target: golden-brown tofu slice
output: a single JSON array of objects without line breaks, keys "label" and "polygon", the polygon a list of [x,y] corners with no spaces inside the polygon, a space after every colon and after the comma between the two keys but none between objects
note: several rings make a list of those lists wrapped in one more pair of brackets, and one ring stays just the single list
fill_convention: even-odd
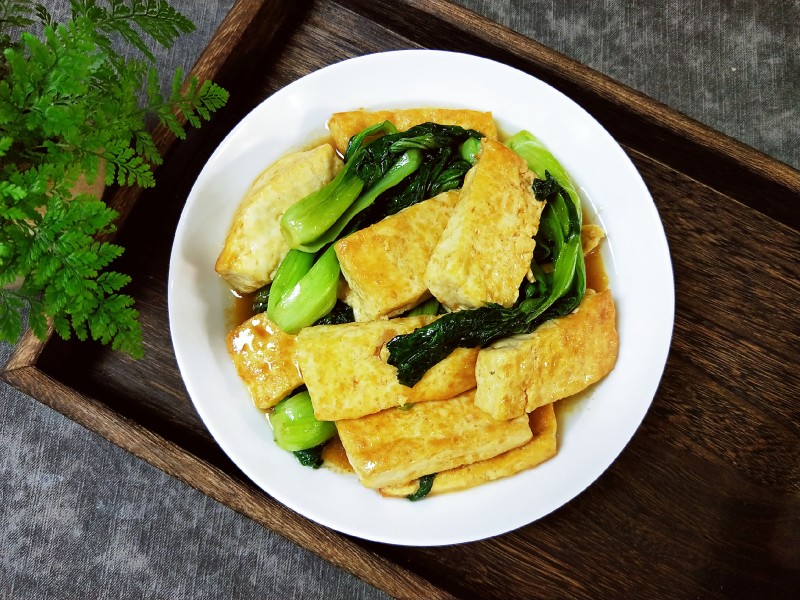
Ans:
[{"label": "golden-brown tofu slice", "polygon": [[373,111],[359,110],[335,113],[331,117],[328,122],[328,127],[337,149],[343,154],[351,137],[357,134],[367,127],[389,120],[400,131],[404,131],[416,125],[429,122],[445,125],[457,125],[467,129],[473,129],[492,139],[497,139],[497,130],[491,112],[486,112],[464,109],[429,108],[405,109]]},{"label": "golden-brown tofu slice", "polygon": [[308,327],[300,331],[297,340],[297,358],[303,378],[312,400],[316,417],[321,420],[332,421],[356,418],[406,404],[451,398],[475,386],[474,367],[478,349],[460,348],[429,370],[417,384],[410,388],[397,382],[397,369],[387,363],[386,343],[397,335],[407,333],[434,320],[435,316],[415,316],[388,320]]},{"label": "golden-brown tofu slice", "polygon": [[350,464],[343,446],[340,439],[337,435],[324,444],[321,455],[323,462],[323,466],[331,469],[337,472],[342,473],[353,474],[354,470]]},{"label": "golden-brown tofu slice", "polygon": [[[555,413],[552,403],[538,408],[528,415],[532,436],[531,441],[524,445],[510,450],[491,458],[438,473],[434,479],[429,495],[462,490],[516,474],[532,468],[553,457],[557,451],[557,426]],[[379,490],[382,495],[394,497],[404,497],[417,491],[419,484],[418,479],[406,484],[386,487]]]},{"label": "golden-brown tofu slice", "polygon": [[584,224],[581,229],[581,235],[582,251],[584,255],[587,255],[597,248],[602,240],[605,236],[605,232],[600,226],[593,224]]},{"label": "golden-brown tofu slice", "polygon": [[364,487],[375,488],[404,483],[427,474],[436,473],[492,457],[527,443],[532,437],[527,415],[502,422],[494,420],[474,405],[474,389],[449,400],[418,403],[406,411],[394,408],[358,419],[337,421],[337,430],[350,462]]},{"label": "golden-brown tofu slice", "polygon": [[346,301],[352,306],[356,321],[367,321],[396,316],[415,306],[430,295],[424,280],[424,273],[433,250],[449,219],[458,197],[458,191],[449,191],[410,207],[371,226],[356,232],[338,241],[334,246],[344,276],[350,288]]},{"label": "golden-brown tofu slice", "polygon": [[523,159],[499,142],[484,139],[477,163],[468,172],[451,218],[431,256],[425,275],[425,283],[435,297],[450,309],[476,308],[493,302],[508,307],[516,301],[519,287],[529,268],[535,244],[533,237],[537,231],[544,203],[535,199],[531,186],[534,176]]},{"label": "golden-brown tofu slice", "polygon": [[296,336],[285,333],[267,318],[266,313],[261,313],[249,319],[229,333],[227,339],[227,347],[238,374],[250,391],[254,404],[261,409],[271,408],[301,384],[302,379],[296,359]]},{"label": "golden-brown tofu slice", "polygon": [[330,182],[343,165],[330,144],[324,144],[311,150],[292,153],[278,160],[261,173],[251,186],[238,207],[224,245],[215,265],[216,272],[235,290],[244,293],[252,292],[271,282],[278,265],[289,249],[281,233],[279,223],[281,218],[288,207]]},{"label": "golden-brown tofu slice", "polygon": [[476,367],[477,392],[475,401],[477,405],[498,420],[511,418],[579,392],[602,378],[612,370],[617,358],[618,342],[614,302],[610,290],[593,294],[590,289],[575,312],[543,324],[530,334],[512,336],[498,341],[480,351]]}]

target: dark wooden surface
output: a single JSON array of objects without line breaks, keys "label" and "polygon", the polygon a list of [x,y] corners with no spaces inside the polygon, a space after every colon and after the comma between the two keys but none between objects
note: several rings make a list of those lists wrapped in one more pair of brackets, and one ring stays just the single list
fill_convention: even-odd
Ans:
[{"label": "dark wooden surface", "polygon": [[[170,149],[159,175],[159,188],[141,193],[109,191],[128,215],[119,240],[127,249],[121,269],[130,273],[145,332],[146,358],[136,362],[97,346],[68,344],[52,338],[45,346],[27,337],[3,375],[16,386],[155,465],[397,597],[479,597],[489,598],[634,596],[655,597],[791,597],[800,587],[800,273],[800,172],[690,120],[542,46],[444,2],[342,0],[313,2],[239,2],[198,64],[199,72],[231,89],[233,101],[211,124],[180,145],[161,137],[162,149]],[[181,382],[170,344],[166,305],[166,280],[171,242],[182,205],[197,173],[220,140],[245,113],[273,92],[310,71],[342,59],[371,52],[412,47],[430,47],[462,51],[498,59],[541,78],[578,101],[618,139],[636,164],[656,201],[671,247],[676,289],[676,319],[670,358],[653,406],[628,447],[602,477],[585,492],[550,516],[512,533],[480,542],[442,548],[403,548],[362,541],[329,531],[289,511],[250,484],[220,451],[199,420]]]}]

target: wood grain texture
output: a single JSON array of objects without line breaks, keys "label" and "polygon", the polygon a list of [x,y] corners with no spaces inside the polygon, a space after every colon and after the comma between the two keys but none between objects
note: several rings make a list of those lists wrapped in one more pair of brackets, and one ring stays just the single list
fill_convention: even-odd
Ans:
[{"label": "wood grain texture", "polygon": [[[118,239],[128,249],[119,268],[133,277],[131,289],[142,319],[147,356],[139,363],[92,344],[77,345],[52,339],[45,345],[27,335],[3,375],[9,382],[140,457],[395,596],[403,598],[453,597],[514,598],[563,597],[791,597],[800,586],[800,347],[800,234],[798,230],[800,173],[703,126],[540,45],[441,0],[346,0],[291,3],[263,1],[239,2],[199,62],[198,70],[232,90],[232,100],[213,122],[178,145],[162,140],[167,154],[156,189],[135,192],[109,191],[126,206],[127,219]],[[305,520],[256,489],[219,450],[200,421],[183,387],[170,344],[165,290],[171,241],[184,199],[207,157],[237,121],[264,98],[308,72],[349,57],[377,51],[412,47],[431,47],[463,51],[498,59],[528,72],[564,91],[590,111],[622,144],[646,181],[663,221],[672,254],[676,291],[676,319],[670,358],[652,407],[627,449],[595,484],[561,509],[535,523],[494,539],[443,548],[398,548],[343,536]]]}]

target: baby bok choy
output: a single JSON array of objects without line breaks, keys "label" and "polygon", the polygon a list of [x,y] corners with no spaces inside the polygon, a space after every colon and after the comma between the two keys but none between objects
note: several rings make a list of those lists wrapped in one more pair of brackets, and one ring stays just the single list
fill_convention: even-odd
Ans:
[{"label": "baby bok choy", "polygon": [[494,305],[448,313],[433,322],[408,334],[397,336],[388,342],[389,363],[398,368],[398,380],[407,387],[416,384],[430,368],[445,358],[458,347],[482,347],[495,340],[511,335],[531,332],[543,322],[569,313],[577,307],[585,294],[586,276],[581,244],[581,211],[579,199],[566,173],[552,154],[529,133],[522,132],[509,139],[509,146],[523,157],[533,171],[544,177],[534,181],[533,190],[537,200],[547,200],[536,236],[536,250],[531,266],[536,281],[523,280],[517,303],[511,308]]},{"label": "baby bok choy", "polygon": [[340,270],[339,264],[332,245],[317,257],[313,254],[293,249],[289,251],[280,264],[271,285],[267,305],[267,317],[287,333],[294,334],[328,314],[336,304]]},{"label": "baby bok choy", "polygon": [[407,316],[437,315],[441,307],[441,305],[436,298],[429,298],[429,299],[421,303],[408,311]]},{"label": "baby bok choy", "polygon": [[[574,185],[565,169],[546,147],[531,133],[523,130],[508,139],[507,145],[525,160],[531,171],[540,176],[534,181],[533,188],[536,198],[547,202],[541,218],[539,229],[536,236],[536,247],[532,269],[536,275],[537,289],[529,289],[525,292],[532,297],[538,295],[543,299],[536,312],[541,313],[559,304],[548,319],[567,314],[576,308],[582,299],[586,288],[586,272],[581,240],[582,212],[580,201]],[[544,273],[539,264],[552,264],[552,269]]]},{"label": "baby bok choy", "polygon": [[[281,449],[292,452],[298,453],[317,448],[336,434],[336,428],[334,422],[320,421],[315,417],[309,392],[304,390],[297,393],[279,402],[269,414],[268,418],[273,429],[274,440]],[[297,456],[301,461],[307,457]]]},{"label": "baby bok choy", "polygon": [[504,144],[523,158],[531,171],[541,177],[545,177],[545,172],[549,172],[556,181],[565,189],[576,206],[580,208],[580,202],[571,179],[561,164],[543,144],[530,132],[523,130],[510,137]]}]

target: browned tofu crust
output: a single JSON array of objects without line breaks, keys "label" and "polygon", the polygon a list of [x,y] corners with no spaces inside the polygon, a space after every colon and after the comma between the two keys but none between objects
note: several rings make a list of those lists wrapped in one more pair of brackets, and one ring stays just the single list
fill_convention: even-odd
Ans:
[{"label": "browned tofu crust", "polygon": [[425,270],[433,250],[450,217],[452,210],[458,199],[458,191],[449,191],[410,207],[371,226],[356,232],[338,241],[334,246],[344,276],[350,288],[346,301],[352,306],[357,321],[367,321],[397,316],[431,296],[424,281]]},{"label": "browned tofu crust", "polygon": [[332,180],[343,164],[330,144],[323,144],[316,148],[293,153],[283,157],[265,169],[253,183],[239,205],[226,238],[224,246],[215,264],[215,270],[234,290],[244,293],[255,291],[271,281],[275,271],[289,248],[282,235],[279,224],[280,220],[287,208],[307,195],[320,189]]},{"label": "browned tofu crust", "polygon": [[476,378],[477,382],[476,405],[498,420],[508,419],[531,411],[538,407],[575,394],[598,381],[612,370],[616,361],[619,343],[616,328],[615,305],[610,290],[594,293],[589,290],[577,310],[569,315],[547,322],[530,334],[514,336],[499,341],[481,350],[476,365]]},{"label": "browned tofu crust", "polygon": [[351,137],[359,133],[365,128],[388,120],[400,131],[404,131],[416,125],[428,122],[432,122],[444,125],[457,125],[467,129],[473,129],[482,133],[489,138],[497,139],[497,130],[491,112],[486,112],[463,109],[429,108],[405,109],[373,111],[359,110],[335,113],[331,117],[328,122],[328,128],[338,151],[343,154]]},{"label": "browned tofu crust", "polygon": [[249,319],[229,333],[227,337],[227,347],[238,374],[249,390],[255,405],[261,409],[271,408],[303,382],[296,359],[296,336],[285,333],[267,318],[266,313],[261,313]]},{"label": "browned tofu crust", "polygon": [[478,349],[459,348],[443,361],[434,366],[415,386],[410,388],[397,382],[397,369],[387,363],[386,343],[396,335],[407,333],[434,320],[435,316],[418,316],[379,321],[307,327],[298,334],[297,359],[318,419],[329,421],[356,418],[406,404],[451,398],[475,386],[474,369]]},{"label": "browned tofu crust", "polygon": [[391,409],[359,419],[337,421],[337,430],[350,462],[363,485],[372,489],[403,483],[427,474],[436,473],[489,458],[528,443],[532,436],[527,416],[502,422],[494,420],[474,405],[474,389],[449,400],[419,403],[407,410]]},{"label": "browned tofu crust", "polygon": [[[553,457],[557,451],[557,423],[553,405],[549,404],[538,408],[529,414],[529,423],[533,437],[527,444],[510,450],[491,458],[438,473],[434,479],[430,495],[462,490],[516,474],[532,468]],[[386,487],[379,490],[382,495],[394,497],[402,497],[414,493],[418,488],[420,481],[416,480],[406,484]]]},{"label": "browned tofu crust", "polygon": [[581,235],[582,251],[584,255],[587,255],[596,249],[605,236],[605,232],[600,226],[593,224],[583,224],[581,231]]},{"label": "browned tofu crust", "polygon": [[340,473],[354,474],[354,470],[350,464],[342,444],[340,438],[337,436],[326,442],[323,447],[321,455],[325,467]]},{"label": "browned tofu crust", "polygon": [[482,148],[477,163],[468,172],[452,215],[433,252],[426,271],[425,282],[433,295],[447,307],[453,309],[476,308],[493,302],[510,308],[517,299],[519,286],[529,269],[535,245],[533,237],[537,232],[544,203],[535,199],[532,189],[533,175],[522,158],[499,142],[492,140],[482,140]]}]

